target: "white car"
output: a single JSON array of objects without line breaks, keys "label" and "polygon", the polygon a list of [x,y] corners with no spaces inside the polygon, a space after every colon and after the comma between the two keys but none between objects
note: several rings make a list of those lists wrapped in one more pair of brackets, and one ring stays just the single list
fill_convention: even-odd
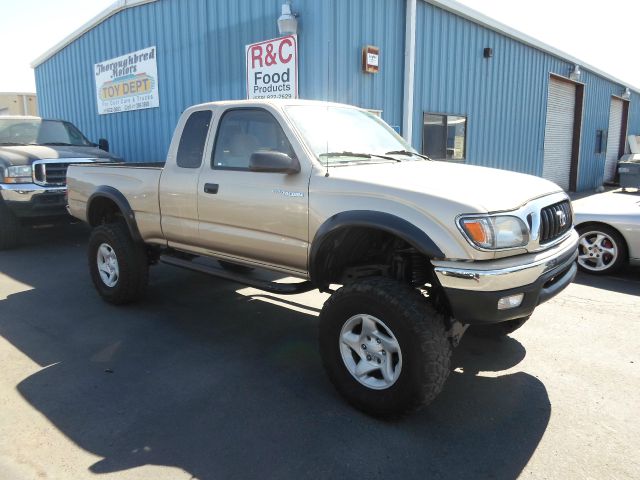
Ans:
[{"label": "white car", "polygon": [[640,265],[640,190],[634,190],[630,191],[616,190],[587,197],[573,202],[574,214],[576,229],[580,235],[578,265],[581,270],[593,274],[611,274],[628,263],[632,265]]}]

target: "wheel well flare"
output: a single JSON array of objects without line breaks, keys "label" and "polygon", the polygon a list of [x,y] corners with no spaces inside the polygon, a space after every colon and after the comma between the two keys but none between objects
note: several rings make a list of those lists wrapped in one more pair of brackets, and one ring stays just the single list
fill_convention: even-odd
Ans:
[{"label": "wheel well flare", "polygon": [[346,270],[360,266],[381,266],[393,270],[396,255],[416,253],[426,258],[442,258],[444,255],[427,234],[404,219],[386,213],[365,211],[354,211],[335,215],[322,225],[316,234],[310,251],[309,268],[311,279],[322,289],[333,283],[343,283]]}]

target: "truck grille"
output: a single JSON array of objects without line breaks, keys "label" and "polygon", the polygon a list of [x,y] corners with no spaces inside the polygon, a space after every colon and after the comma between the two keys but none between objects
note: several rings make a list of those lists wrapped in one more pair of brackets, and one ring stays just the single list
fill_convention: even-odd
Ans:
[{"label": "truck grille", "polygon": [[34,183],[43,186],[65,186],[66,182],[67,170],[70,164],[69,162],[56,162],[46,161],[44,162],[34,162],[33,167]]},{"label": "truck grille", "polygon": [[540,244],[545,244],[553,241],[559,238],[571,229],[573,224],[571,207],[569,201],[567,200],[551,205],[542,209],[540,213]]}]

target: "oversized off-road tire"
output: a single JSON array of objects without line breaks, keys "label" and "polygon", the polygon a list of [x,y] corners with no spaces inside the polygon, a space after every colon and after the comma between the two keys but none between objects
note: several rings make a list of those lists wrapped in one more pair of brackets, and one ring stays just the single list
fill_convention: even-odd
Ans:
[{"label": "oversized off-road tire", "polygon": [[530,317],[528,316],[494,324],[482,325],[476,325],[469,327],[468,332],[477,337],[494,338],[502,337],[508,335],[523,326]]},{"label": "oversized off-road tire", "polygon": [[337,290],[325,303],[320,314],[319,340],[322,362],[331,381],[339,392],[355,407],[370,415],[391,418],[404,415],[428,404],[440,393],[450,372],[451,343],[447,337],[444,320],[417,290],[409,286],[390,279],[375,277],[358,281]]},{"label": "oversized off-road tire", "polygon": [[626,242],[620,233],[607,225],[601,224],[585,224],[577,227],[576,229],[580,235],[579,244],[578,268],[584,272],[597,275],[607,275],[616,272],[627,262],[628,252]]},{"label": "oversized off-road tire", "polygon": [[125,225],[118,223],[100,225],[93,229],[90,237],[88,251],[88,260],[91,277],[97,291],[105,301],[117,305],[130,303],[139,299],[144,295],[148,281],[148,259],[144,245],[134,242]]},{"label": "oversized off-road tire", "polygon": [[18,220],[15,216],[0,199],[0,250],[3,250],[15,247],[18,243],[21,226]]},{"label": "oversized off-road tire", "polygon": [[243,274],[248,273],[254,270],[252,267],[247,266],[234,263],[222,260],[218,260],[219,264],[226,270],[236,273]]}]

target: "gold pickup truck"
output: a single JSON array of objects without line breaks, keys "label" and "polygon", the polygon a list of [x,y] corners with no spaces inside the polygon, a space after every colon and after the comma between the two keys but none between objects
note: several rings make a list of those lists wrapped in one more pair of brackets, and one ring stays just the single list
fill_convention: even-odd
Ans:
[{"label": "gold pickup truck", "polygon": [[[331,293],[320,314],[320,351],[327,373],[338,390],[356,407],[375,416],[398,416],[429,403],[442,389],[450,369],[450,353],[467,327],[486,335],[506,335],[524,324],[537,305],[563,290],[576,276],[577,239],[568,196],[556,185],[541,178],[495,169],[433,161],[418,153],[383,121],[363,110],[347,105],[293,100],[215,102],[189,107],[179,121],[164,165],[137,164],[73,165],[68,169],[69,213],[93,226],[88,253],[92,279],[99,294],[109,303],[124,304],[143,297],[150,265],[161,262],[214,275],[279,294],[293,294],[316,289]],[[302,279],[295,283],[266,282],[250,270],[265,269]],[[216,259],[221,268],[200,260],[202,256]]]}]

